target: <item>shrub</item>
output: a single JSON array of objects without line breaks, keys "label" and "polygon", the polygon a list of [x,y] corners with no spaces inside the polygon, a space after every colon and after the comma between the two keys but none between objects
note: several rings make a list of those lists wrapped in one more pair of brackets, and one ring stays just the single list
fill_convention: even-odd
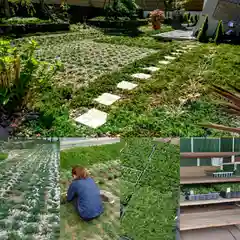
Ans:
[{"label": "shrub", "polygon": [[105,14],[105,18],[109,20],[112,19],[117,19],[120,17],[127,17],[131,19],[136,18],[137,12],[138,7],[134,0],[128,1],[130,0],[113,0],[115,1],[110,1],[104,8]]},{"label": "shrub", "polygon": [[0,160],[5,160],[8,156],[8,154],[6,153],[1,153],[0,151]]},{"label": "shrub", "polygon": [[208,42],[207,32],[208,28],[208,16],[206,16],[206,17],[203,24],[202,25],[202,26],[199,31],[197,37],[198,41],[203,42]]},{"label": "shrub", "polygon": [[215,43],[220,43],[222,41],[224,33],[223,24],[222,20],[221,19],[218,23],[218,25],[216,29],[214,40]]},{"label": "shrub", "polygon": [[150,19],[152,23],[154,29],[160,29],[161,25],[161,24],[164,20],[164,12],[162,10],[158,9],[156,10],[155,10],[151,12],[150,13]]},{"label": "shrub", "polygon": [[30,88],[39,89],[46,85],[53,76],[60,68],[62,66],[57,58],[55,64],[51,65],[47,62],[39,61],[35,58],[35,51],[37,48],[37,42],[32,40],[27,43],[21,46],[14,46],[14,44],[9,41],[0,41],[0,107],[4,107],[8,109],[16,108],[21,106],[24,97],[28,95]]}]

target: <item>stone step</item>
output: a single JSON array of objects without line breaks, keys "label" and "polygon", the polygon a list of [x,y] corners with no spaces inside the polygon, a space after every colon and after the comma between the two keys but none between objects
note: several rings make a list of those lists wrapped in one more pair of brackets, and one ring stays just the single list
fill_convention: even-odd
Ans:
[{"label": "stone step", "polygon": [[165,56],[163,57],[167,60],[175,60],[176,58],[177,57],[169,56]]},{"label": "stone step", "polygon": [[140,79],[144,79],[145,80],[151,78],[151,75],[149,74],[141,73],[138,73],[130,75],[134,78]]},{"label": "stone step", "polygon": [[98,110],[94,108],[92,108],[92,109],[76,118],[75,121],[79,123],[95,129],[101,126],[106,123],[108,114],[102,111]]},{"label": "stone step", "polygon": [[103,94],[99,96],[100,97],[94,99],[94,101],[96,101],[101,104],[108,106],[112,105],[115,102],[121,98],[122,97],[113,94],[107,93],[103,93]]},{"label": "stone step", "polygon": [[126,90],[131,90],[137,87],[138,85],[137,84],[126,81],[123,81],[117,84],[117,88],[123,89]]},{"label": "stone step", "polygon": [[159,60],[159,64],[166,65],[170,64],[170,61],[161,60],[160,62]]},{"label": "stone step", "polygon": [[148,67],[146,67],[142,69],[150,72],[155,72],[159,70],[160,68],[152,66]]}]

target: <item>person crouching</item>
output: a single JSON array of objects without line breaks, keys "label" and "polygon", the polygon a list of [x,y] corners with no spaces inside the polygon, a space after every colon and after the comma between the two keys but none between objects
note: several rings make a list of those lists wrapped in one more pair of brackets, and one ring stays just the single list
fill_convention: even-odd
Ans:
[{"label": "person crouching", "polygon": [[102,200],[100,193],[100,190],[94,181],[88,174],[85,168],[76,166],[72,168],[72,174],[73,180],[70,185],[68,189],[67,196],[67,200],[68,202],[73,201],[76,210],[80,216],[84,221],[89,221],[94,219],[98,217],[102,214],[104,210]]}]

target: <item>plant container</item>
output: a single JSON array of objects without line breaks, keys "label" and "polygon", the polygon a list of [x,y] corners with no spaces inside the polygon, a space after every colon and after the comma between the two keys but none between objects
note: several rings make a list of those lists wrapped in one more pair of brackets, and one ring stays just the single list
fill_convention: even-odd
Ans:
[{"label": "plant container", "polygon": [[214,199],[218,199],[220,195],[220,193],[210,193],[206,194],[190,194],[186,196],[186,199],[190,201],[208,200]]},{"label": "plant container", "polygon": [[227,199],[232,198],[240,198],[240,191],[236,191],[230,192],[222,191],[220,194],[220,196],[224,198],[229,198]]},{"label": "plant container", "polygon": [[233,172],[215,172],[214,174],[213,172],[213,177],[220,177],[221,178],[222,177],[227,178],[228,177],[232,177],[233,176]]}]

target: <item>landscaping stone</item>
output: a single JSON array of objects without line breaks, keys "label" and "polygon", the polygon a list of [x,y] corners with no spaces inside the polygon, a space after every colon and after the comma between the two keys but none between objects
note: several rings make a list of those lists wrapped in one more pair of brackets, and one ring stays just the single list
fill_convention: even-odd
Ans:
[{"label": "landscaping stone", "polygon": [[108,93],[103,93],[103,94],[99,96],[100,97],[93,99],[96,101],[100,103],[101,104],[108,106],[112,104],[116,101],[120,99],[122,97]]},{"label": "landscaping stone", "polygon": [[157,67],[152,66],[143,68],[145,70],[151,72],[155,72],[159,70],[159,68]]},{"label": "landscaping stone", "polygon": [[132,83],[127,81],[123,81],[117,84],[117,88],[123,89],[126,90],[131,90],[135,88],[136,86],[137,88],[137,84]]},{"label": "landscaping stone", "polygon": [[184,50],[178,49],[175,51],[181,53],[186,53],[188,51]]},{"label": "landscaping stone", "polygon": [[143,79],[147,79],[151,78],[151,75],[150,74],[140,73],[135,73],[137,74],[133,74],[132,77],[134,78]]},{"label": "landscaping stone", "polygon": [[84,125],[88,126],[92,128],[96,128],[101,126],[106,122],[107,118],[107,113],[100,111],[94,108],[93,108],[89,110],[89,111],[82,115],[76,118],[75,121]]},{"label": "landscaping stone", "polygon": [[170,61],[161,60],[160,62],[159,60],[159,64],[161,64],[166,65],[170,63]]},{"label": "landscaping stone", "polygon": [[175,60],[176,58],[177,57],[169,56],[165,56],[163,57],[167,60]]},{"label": "landscaping stone", "polygon": [[180,56],[182,54],[178,52],[172,52],[171,54],[173,55]]}]

